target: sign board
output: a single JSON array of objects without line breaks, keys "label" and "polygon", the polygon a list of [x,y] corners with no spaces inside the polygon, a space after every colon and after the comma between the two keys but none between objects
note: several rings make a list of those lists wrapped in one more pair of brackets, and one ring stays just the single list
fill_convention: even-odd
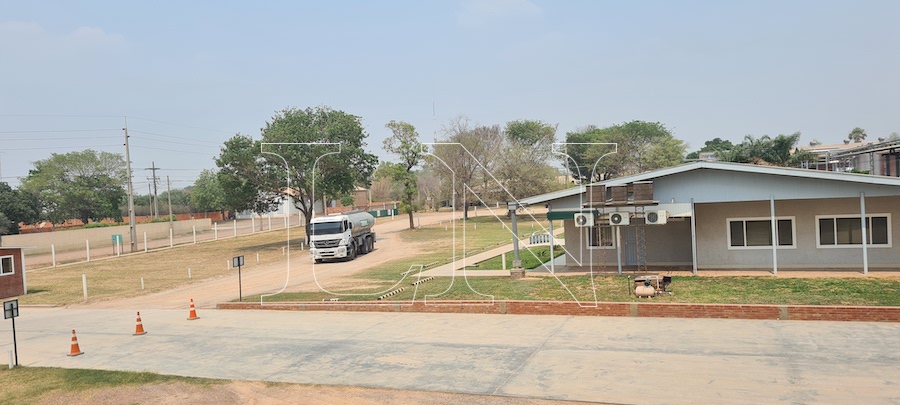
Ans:
[{"label": "sign board", "polygon": [[4,302],[4,319],[14,318],[19,316],[18,304],[18,300],[13,300]]},{"label": "sign board", "polygon": [[121,234],[113,234],[112,237],[112,241],[113,245],[120,244],[124,243],[123,242],[123,235]]},{"label": "sign board", "polygon": [[232,267],[239,267],[244,265],[244,257],[243,255],[241,256],[233,257]]}]

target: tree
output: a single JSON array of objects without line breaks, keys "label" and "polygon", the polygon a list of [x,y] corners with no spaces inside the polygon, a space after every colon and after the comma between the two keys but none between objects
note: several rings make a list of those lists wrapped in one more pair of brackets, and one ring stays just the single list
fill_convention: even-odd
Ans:
[{"label": "tree", "polygon": [[[657,122],[633,121],[600,129],[589,127],[584,130],[567,133],[566,140],[566,150],[571,159],[567,160],[567,165],[573,177],[584,183],[625,176],[676,165],[682,162],[686,147],[683,141],[676,139],[664,125]],[[616,150],[610,145],[577,145],[580,143],[616,143],[618,151],[602,158],[594,169],[595,162],[603,156]]]},{"label": "tree", "polygon": [[714,138],[714,139],[706,141],[704,146],[698,151],[692,152],[685,156],[685,160],[695,160],[699,159],[699,153],[704,152],[710,152],[729,151],[735,147],[732,142],[728,140],[724,140],[718,137]]},{"label": "tree", "polygon": [[[440,144],[435,145],[433,155],[428,160],[428,168],[441,179],[444,191],[449,198],[454,201],[454,209],[463,209],[463,219],[468,220],[468,203],[474,200],[476,192],[480,197],[491,190],[483,190],[487,175],[494,163],[492,159],[496,156],[499,150],[498,146],[502,140],[502,135],[498,126],[487,127],[481,126],[471,128],[468,117],[460,116],[454,119],[443,130],[445,137]],[[463,200],[467,201],[461,207]],[[472,199],[467,198],[471,195]]]},{"label": "tree", "polygon": [[202,170],[195,182],[190,194],[190,205],[199,212],[222,211],[225,207],[225,193],[220,184],[218,173],[212,170]]},{"label": "tree", "polygon": [[36,222],[39,218],[40,210],[40,203],[33,194],[19,190],[12,189],[6,182],[0,184],[0,235],[9,234],[17,234],[19,230],[18,225],[20,223],[28,224]]},{"label": "tree", "polygon": [[859,143],[863,141],[867,136],[865,130],[859,127],[855,127],[848,135],[848,139],[855,143]]},{"label": "tree", "polygon": [[547,163],[552,159],[552,146],[555,141],[556,127],[541,121],[529,120],[520,120],[508,122],[504,131],[505,139],[501,147],[504,152],[500,155],[497,176],[509,195],[503,196],[506,201],[512,198],[519,199],[552,191],[556,186],[555,180],[557,173],[555,169]]},{"label": "tree", "polygon": [[400,210],[408,214],[410,231],[415,229],[413,212],[415,211],[414,200],[418,193],[416,174],[413,169],[421,165],[424,158],[424,152],[422,146],[418,140],[419,136],[412,124],[401,121],[392,120],[385,125],[393,134],[383,141],[383,147],[386,152],[399,155],[400,161],[390,171],[392,179],[403,186]]},{"label": "tree", "polygon": [[120,154],[87,150],[79,152],[72,152],[65,154],[53,154],[50,158],[34,162],[35,167],[22,182],[21,189],[34,194],[40,200],[42,216],[57,224],[71,218],[77,218],[87,223],[91,220],[100,220],[106,218],[111,218],[118,222],[122,219],[120,207],[126,196],[124,186],[126,177],[124,160]]},{"label": "tree", "polygon": [[[367,185],[378,158],[364,151],[366,134],[362,127],[359,117],[323,106],[305,109],[289,108],[277,112],[261,131],[262,138],[259,142],[239,134],[227,141],[216,161],[220,168],[219,179],[223,189],[228,190],[227,195],[236,194],[233,204],[267,210],[278,202],[279,194],[291,198],[294,205],[305,215],[307,234],[313,214],[314,202],[326,195],[339,196],[351,193],[357,185]],[[283,145],[263,145],[264,143],[279,143]],[[340,145],[316,145],[322,143],[331,143]],[[290,188],[286,181],[290,174]],[[304,145],[284,145],[294,143]]]},{"label": "tree", "polygon": [[817,161],[818,157],[814,152],[800,150],[796,148],[801,136],[801,132],[796,132],[790,135],[781,134],[773,138],[767,135],[757,138],[750,135],[746,135],[743,142],[730,150],[717,152],[717,156],[720,160],[729,162],[748,163],[765,165],[788,166],[796,165],[806,161]]}]

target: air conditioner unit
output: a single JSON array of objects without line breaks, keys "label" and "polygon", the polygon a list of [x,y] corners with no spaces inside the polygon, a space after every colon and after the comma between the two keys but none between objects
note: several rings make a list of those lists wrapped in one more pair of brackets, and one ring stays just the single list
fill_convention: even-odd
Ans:
[{"label": "air conditioner unit", "polygon": [[574,215],[575,227],[590,227],[594,226],[595,222],[594,213],[576,213]]},{"label": "air conditioner unit", "polygon": [[660,210],[656,211],[650,211],[645,214],[645,223],[649,225],[662,225],[667,223],[668,216],[668,212],[664,210]]},{"label": "air conditioner unit", "polygon": [[614,212],[609,215],[609,219],[610,225],[615,226],[622,226],[630,224],[630,217],[628,212]]}]

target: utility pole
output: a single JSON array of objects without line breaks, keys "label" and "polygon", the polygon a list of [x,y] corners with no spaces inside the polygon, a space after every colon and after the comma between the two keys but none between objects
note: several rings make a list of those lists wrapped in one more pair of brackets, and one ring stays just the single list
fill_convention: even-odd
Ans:
[{"label": "utility pole", "polygon": [[168,201],[169,215],[170,229],[173,229],[172,209],[171,196],[171,186],[170,188],[171,183],[168,174],[167,176],[167,193]]},{"label": "utility pole", "polygon": [[[149,182],[148,185],[148,192],[149,202],[150,216],[154,216],[153,203],[153,193],[152,186]],[[149,177],[148,180],[152,180]]]},{"label": "utility pole", "polygon": [[125,147],[127,180],[129,223],[130,238],[131,244],[131,252],[137,252],[137,243],[136,222],[133,199],[133,187],[131,165],[129,145],[129,140],[127,124],[127,117],[125,117],[125,127],[123,128],[125,135]]},{"label": "utility pole", "polygon": [[161,169],[155,166],[155,162],[152,162],[152,168],[146,168],[145,170],[152,170],[152,184],[153,188],[152,192],[153,196],[153,205],[155,213],[155,218],[158,219],[159,217],[158,199],[157,188],[157,180],[156,171]]}]

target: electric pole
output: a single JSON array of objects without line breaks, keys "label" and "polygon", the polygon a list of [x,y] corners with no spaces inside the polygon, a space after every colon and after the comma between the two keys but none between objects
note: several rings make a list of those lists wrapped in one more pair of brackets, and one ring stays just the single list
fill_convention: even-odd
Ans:
[{"label": "electric pole", "polygon": [[159,217],[158,199],[157,188],[157,180],[156,171],[161,169],[156,167],[155,166],[155,162],[152,162],[152,168],[146,168],[145,170],[152,170],[152,184],[153,188],[152,192],[153,196],[153,205],[155,213],[155,218],[158,219]]},{"label": "electric pole", "polygon": [[133,199],[133,188],[131,164],[130,156],[128,131],[127,124],[127,117],[125,117],[125,127],[123,128],[125,136],[125,146],[126,164],[128,200],[129,222],[129,226],[131,246],[131,252],[137,252],[137,241],[136,222]]}]

